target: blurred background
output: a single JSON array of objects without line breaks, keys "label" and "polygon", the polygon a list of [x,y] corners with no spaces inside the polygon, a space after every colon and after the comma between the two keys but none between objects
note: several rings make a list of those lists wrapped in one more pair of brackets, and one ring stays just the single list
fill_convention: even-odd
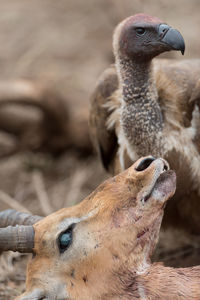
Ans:
[{"label": "blurred background", "polygon": [[[46,215],[60,208],[72,205],[80,201],[108,176],[102,168],[93,152],[88,131],[88,115],[89,99],[99,75],[108,65],[114,61],[112,53],[112,34],[115,27],[120,21],[129,16],[140,12],[144,12],[158,17],[180,31],[184,37],[186,44],[185,58],[199,58],[200,42],[199,38],[200,18],[200,0],[194,0],[156,0],[45,0],[0,0],[0,210],[11,208],[28,211],[34,214]],[[0,299],[12,299],[24,290],[25,271],[27,256],[23,256],[16,253],[7,253],[0,256]],[[172,237],[169,235],[168,241],[171,246],[170,258],[159,256],[168,263],[173,265],[177,259]],[[188,240],[183,238],[177,233],[174,238],[182,242],[183,255],[191,250]],[[180,53],[168,53],[165,57],[182,59]],[[195,263],[190,256],[190,261],[185,260],[179,264],[184,265]]]}]

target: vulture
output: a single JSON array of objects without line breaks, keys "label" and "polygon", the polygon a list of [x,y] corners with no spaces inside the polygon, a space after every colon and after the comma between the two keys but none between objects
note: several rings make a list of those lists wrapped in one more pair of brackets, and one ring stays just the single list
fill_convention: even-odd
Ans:
[{"label": "vulture", "polygon": [[195,60],[156,59],[155,57],[164,52],[173,50],[180,51],[184,55],[185,45],[184,40],[179,31],[171,27],[159,19],[145,14],[137,14],[122,21],[115,29],[113,37],[113,51],[115,59],[115,64],[106,69],[101,76],[91,97],[89,126],[92,141],[105,169],[114,175],[127,168],[141,156],[151,155],[155,157],[162,157],[169,161],[170,167],[177,172],[177,191],[174,197],[167,205],[163,226],[175,226],[196,234],[200,234],[200,114],[199,110],[200,102],[200,60]]}]

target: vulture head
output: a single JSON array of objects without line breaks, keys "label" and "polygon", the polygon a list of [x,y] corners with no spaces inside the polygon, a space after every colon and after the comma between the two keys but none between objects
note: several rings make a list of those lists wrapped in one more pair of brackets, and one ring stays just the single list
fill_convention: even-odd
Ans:
[{"label": "vulture head", "polygon": [[164,52],[172,50],[177,50],[184,54],[185,49],[185,45],[184,40],[182,36],[178,30],[174,29],[156,17],[152,17],[146,14],[137,14],[126,19],[119,24],[115,30],[113,42],[114,54],[117,55],[127,56],[128,58],[140,60],[150,60],[156,56]]}]

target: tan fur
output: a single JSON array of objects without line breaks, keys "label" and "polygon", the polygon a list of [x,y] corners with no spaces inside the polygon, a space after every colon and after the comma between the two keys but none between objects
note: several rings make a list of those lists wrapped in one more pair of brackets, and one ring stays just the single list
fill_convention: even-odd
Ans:
[{"label": "tan fur", "polygon": [[[62,209],[48,216],[34,225],[35,233],[35,240],[34,255],[29,264],[27,270],[26,291],[18,300],[42,299],[61,300],[67,299],[76,300],[89,300],[150,299],[154,300],[159,299],[165,300],[174,299],[180,300],[185,299],[200,299],[200,267],[181,269],[166,268],[159,264],[151,264],[150,258],[157,243],[165,203],[173,194],[175,190],[175,173],[171,171],[164,171],[168,165],[163,159],[157,159],[138,172],[137,168],[144,159],[142,158],[131,167],[122,173],[104,182],[90,195],[77,206]],[[59,234],[67,229],[72,223],[76,224],[73,231],[73,240],[71,245],[64,253],[60,253],[57,242]],[[148,199],[144,200],[148,194]]]}]

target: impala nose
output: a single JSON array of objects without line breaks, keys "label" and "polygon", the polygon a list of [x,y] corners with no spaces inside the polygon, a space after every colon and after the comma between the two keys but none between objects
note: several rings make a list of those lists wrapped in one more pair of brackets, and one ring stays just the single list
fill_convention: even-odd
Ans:
[{"label": "impala nose", "polygon": [[138,165],[135,170],[139,172],[142,171],[143,171],[148,168],[155,159],[153,156],[149,156],[151,157],[147,157],[140,161],[140,163]]},{"label": "impala nose", "polygon": [[[44,300],[49,299],[46,295],[46,294],[43,290],[39,289],[34,289],[32,292],[23,294],[23,295],[18,297],[16,300]],[[52,300],[54,299],[53,297]]]},{"label": "impala nose", "polygon": [[[66,285],[67,284],[58,282],[58,283],[53,282],[49,282],[49,286],[44,288],[33,288],[33,289],[26,292],[22,295],[15,299],[18,300],[63,300],[72,299],[70,298],[67,292]],[[33,280],[36,278],[32,278]]]}]

